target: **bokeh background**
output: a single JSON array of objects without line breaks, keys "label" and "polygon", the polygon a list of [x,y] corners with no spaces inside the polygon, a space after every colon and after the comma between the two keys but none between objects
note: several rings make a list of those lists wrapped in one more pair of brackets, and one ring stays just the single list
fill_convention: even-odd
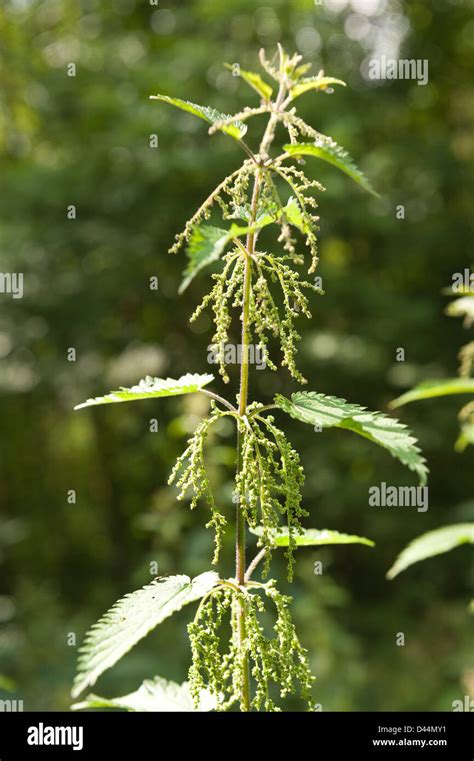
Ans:
[{"label": "bokeh background", "polygon": [[[329,165],[308,162],[308,172],[328,187],[321,196],[320,269],[327,296],[315,298],[312,322],[302,321],[300,364],[314,389],[382,410],[401,391],[423,378],[455,374],[457,352],[468,336],[459,322],[442,314],[448,300],[441,290],[472,261],[472,204],[474,24],[470,0],[401,3],[395,0],[272,0],[195,0],[191,2],[120,0],[4,0],[0,11],[2,196],[1,201],[1,271],[25,273],[24,299],[0,296],[0,651],[1,697],[23,699],[25,710],[67,709],[78,646],[87,628],[120,596],[150,581],[150,563],[157,562],[160,574],[208,570],[212,543],[204,507],[192,514],[165,483],[173,462],[207,405],[199,396],[72,412],[76,403],[145,376],[209,371],[206,358],[211,326],[205,317],[191,328],[187,320],[210,282],[203,274],[180,299],[176,294],[185,259],[166,254],[174,235],[215,184],[241,161],[237,145],[221,134],[210,138],[203,123],[147,98],[158,91],[231,111],[258,99],[221,64],[227,60],[255,70],[260,46],[273,53],[277,40],[348,84],[331,95],[309,93],[298,101],[304,118],[348,149],[382,195],[380,200],[369,197]],[[419,564],[389,583],[384,575],[399,551],[413,536],[441,525],[474,518],[472,451],[454,453],[459,399],[427,401],[401,410],[400,416],[417,434],[431,467],[429,510],[368,508],[368,488],[376,483],[415,484],[415,479],[384,451],[351,434],[335,430],[316,435],[310,428],[287,419],[289,437],[301,452],[307,475],[305,498],[311,526],[361,534],[376,540],[376,548],[355,547],[300,551],[293,590],[295,618],[317,679],[315,695],[325,710],[451,710],[452,701],[474,691],[473,630],[468,608],[473,578],[472,556],[468,547]],[[128,693],[155,674],[183,681],[190,661],[184,624],[192,614],[186,608],[140,644],[97,684],[95,693],[111,696]],[[415,81],[371,82],[363,74],[368,58],[381,55],[429,60],[429,84],[419,87]],[[220,502],[231,516],[233,432],[223,428],[212,438],[208,459]],[[290,393],[294,388],[285,372],[253,372],[250,396],[269,402],[275,391]],[[228,536],[221,571],[232,573],[232,535]],[[257,139],[262,122],[254,121],[248,141]],[[275,560],[272,574],[283,580],[285,568]],[[323,576],[313,574],[314,561],[323,560]],[[405,363],[395,361],[398,347],[406,349]],[[76,205],[77,219],[67,219],[67,206]],[[158,418],[159,433],[150,433],[150,418]],[[152,276],[159,277],[159,291],[148,288]],[[405,647],[395,645],[398,632],[405,633]],[[76,77],[66,76],[69,63],[76,63]],[[405,220],[395,216],[398,204],[405,206]],[[150,148],[151,134],[158,134],[158,149]],[[76,490],[76,504],[68,503],[68,490]],[[76,362],[67,361],[70,347],[77,351]],[[228,393],[237,393],[235,372]]]}]

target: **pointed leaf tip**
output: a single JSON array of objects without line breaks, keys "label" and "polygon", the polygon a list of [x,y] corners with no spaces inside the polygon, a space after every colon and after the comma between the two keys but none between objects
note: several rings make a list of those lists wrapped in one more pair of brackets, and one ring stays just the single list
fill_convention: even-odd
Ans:
[{"label": "pointed leaf tip", "polygon": [[[245,82],[265,100],[270,100],[274,89],[266,82],[263,79],[258,73],[245,70],[239,67],[236,71],[238,72],[235,76],[242,78]],[[234,73],[235,68],[233,64],[227,63],[223,65]]]},{"label": "pointed leaf tip", "polygon": [[410,566],[425,559],[441,554],[445,553],[456,547],[469,543],[474,544],[474,523],[466,523],[446,526],[426,533],[414,539],[400,554],[393,565],[386,574],[386,578],[391,580]]},{"label": "pointed leaf tip", "polygon": [[326,91],[333,85],[340,85],[345,87],[346,83],[342,80],[336,78],[324,76],[319,76],[315,77],[311,77],[303,79],[291,88],[290,93],[293,99],[295,99],[301,95],[311,90],[322,91]]},{"label": "pointed leaf tip", "polygon": [[368,179],[357,167],[348,153],[332,139],[325,135],[321,134],[318,140],[313,143],[301,143],[285,144],[283,147],[286,152],[293,156],[312,156],[323,160],[334,165],[350,177],[365,190],[375,196],[380,197],[378,193],[373,189]]},{"label": "pointed leaf tip", "polygon": [[356,404],[349,403],[343,399],[310,391],[294,393],[290,400],[280,395],[275,396],[275,404],[292,417],[306,423],[323,428],[338,427],[352,431],[387,449],[391,455],[407,466],[411,470],[417,473],[422,485],[426,484],[428,471],[426,461],[417,445],[417,441],[408,428],[396,419],[386,416],[379,412],[371,412]]},{"label": "pointed leaf tip", "polygon": [[78,661],[78,670],[71,696],[76,699],[85,688],[94,684],[99,676],[118,661],[139,641],[165,619],[189,603],[200,599],[216,585],[219,576],[214,572],[206,572],[191,580],[187,575],[181,575],[159,578],[135,592],[128,594],[113,605],[95,625],[87,632]]},{"label": "pointed leaf tip", "polygon": [[[164,95],[159,94],[150,96],[150,99],[155,99],[167,103],[202,119],[212,125],[219,123],[230,118],[230,115],[218,111],[218,110],[208,106],[204,106]],[[238,140],[242,138],[247,132],[247,126],[242,122],[238,120],[219,127],[221,131]]]},{"label": "pointed leaf tip", "polygon": [[[295,546],[314,546],[331,545],[354,544],[362,544],[367,546],[374,547],[375,543],[367,538],[355,535],[350,535],[327,529],[321,530],[309,528],[311,529],[303,529],[301,533],[294,532],[291,538]],[[275,547],[288,547],[290,542],[290,534],[288,528],[282,528],[269,533],[269,539]],[[250,528],[250,532],[257,536],[261,537],[265,535],[265,531],[263,527],[258,527],[254,528]]]},{"label": "pointed leaf tip", "polygon": [[462,378],[458,377],[448,379],[425,381],[390,402],[389,407],[396,408],[408,403],[415,401],[445,396],[469,393],[474,395],[474,378]]},{"label": "pointed leaf tip", "polygon": [[75,410],[91,406],[153,398],[173,396],[197,392],[213,380],[214,376],[211,374],[193,374],[189,373],[175,380],[171,378],[163,379],[147,376],[136,385],[129,388],[123,387],[104,396],[89,399],[85,402],[75,406]]}]

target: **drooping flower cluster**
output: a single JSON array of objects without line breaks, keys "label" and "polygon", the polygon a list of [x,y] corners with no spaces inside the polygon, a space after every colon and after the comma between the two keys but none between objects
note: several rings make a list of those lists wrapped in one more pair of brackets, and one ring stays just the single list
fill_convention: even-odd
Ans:
[{"label": "drooping flower cluster", "polygon": [[223,382],[230,382],[226,367],[224,349],[229,339],[229,330],[232,320],[231,307],[241,307],[243,296],[243,280],[242,276],[243,262],[238,252],[234,251],[224,256],[225,264],[222,272],[213,275],[214,285],[210,292],[206,295],[191,317],[191,322],[195,321],[207,306],[211,306],[214,314],[215,331],[212,340],[212,344],[217,347],[216,359]]},{"label": "drooping flower cluster", "polygon": [[227,521],[224,516],[217,507],[205,465],[204,458],[204,445],[209,429],[224,413],[213,406],[209,417],[201,421],[194,433],[188,441],[188,447],[177,460],[168,480],[169,485],[175,483],[179,491],[177,499],[182,501],[190,490],[191,498],[190,508],[194,509],[201,498],[206,502],[211,512],[211,518],[206,525],[206,528],[213,528],[215,532],[215,548],[213,563],[217,563],[222,543],[222,539]]},{"label": "drooping flower cluster", "polygon": [[[315,78],[304,77],[309,67],[300,65],[300,56],[289,57],[281,51],[285,63],[278,67],[268,61],[262,51],[260,60],[265,71],[282,86],[287,95],[286,107],[276,108],[269,98],[263,98],[259,108],[248,108],[241,112],[214,122],[209,129],[211,133],[263,113],[271,115],[266,134],[259,152],[254,154],[247,148],[250,155],[237,170],[223,180],[190,219],[170,250],[176,252],[187,242],[189,256],[194,258],[200,269],[202,262],[220,260],[224,263],[220,273],[213,275],[214,286],[192,315],[191,320],[195,321],[206,307],[212,307],[215,329],[213,344],[222,347],[228,340],[232,325],[232,310],[241,310],[243,298],[242,285],[245,258],[251,257],[252,279],[252,302],[250,307],[249,324],[253,339],[257,340],[266,353],[268,367],[276,371],[276,363],[268,354],[269,336],[279,340],[284,364],[299,383],[305,380],[295,365],[296,345],[299,339],[294,323],[298,316],[312,317],[301,289],[319,290],[314,284],[301,279],[295,267],[303,264],[304,258],[297,244],[295,232],[302,233],[311,257],[308,273],[313,274],[318,263],[317,244],[318,220],[317,203],[312,192],[325,189],[318,181],[308,179],[302,170],[286,163],[287,153],[271,158],[268,151],[278,125],[285,128],[293,145],[301,135],[304,139],[321,140],[325,137],[305,123],[289,105],[297,86],[311,87],[320,80],[324,86],[322,72]],[[213,209],[218,206],[224,220],[237,220],[235,233],[221,229],[222,235],[230,233],[225,243],[218,239],[219,253],[209,245],[205,222],[210,219]],[[279,227],[278,242],[283,246],[283,254],[257,250],[257,242],[264,228],[274,223]],[[230,381],[222,354],[218,359],[220,373],[225,382]],[[195,239],[196,231],[201,231],[202,251],[196,250]],[[246,250],[249,234],[253,238],[252,252]],[[258,199],[253,197],[258,184]],[[223,252],[228,244],[231,250]]]},{"label": "drooping flower cluster", "polygon": [[[277,705],[278,695],[282,700],[298,691],[310,710],[314,707],[310,691],[314,680],[309,669],[306,652],[298,639],[289,609],[291,598],[279,593],[272,580],[266,584],[240,589],[231,582],[225,582],[203,601],[194,620],[188,627],[192,651],[192,664],[189,674],[191,692],[197,704],[202,689],[207,689],[219,700],[219,710],[227,710],[240,703],[246,677],[246,661],[250,662],[250,672],[255,682],[255,690],[249,706],[252,710],[278,711],[282,709]],[[242,643],[239,638],[238,611],[239,604],[245,609],[245,637]],[[265,610],[265,597],[273,602],[275,609],[272,614]],[[265,633],[269,617],[273,619],[273,636]],[[230,629],[230,637],[222,635],[226,627]]]},{"label": "drooping flower cluster", "polygon": [[[288,256],[275,257],[262,252],[256,260],[257,275],[251,296],[250,319],[250,326],[265,350],[268,367],[277,370],[266,349],[269,334],[278,337],[283,356],[282,365],[287,367],[292,377],[302,383],[307,382],[296,366],[295,357],[300,336],[295,327],[295,319],[301,314],[309,318],[311,317],[308,300],[302,289],[310,289],[320,294],[320,289],[312,283],[300,279],[298,272],[287,264]],[[271,283],[277,283],[281,289],[283,305],[281,309],[277,306],[272,293]]]},{"label": "drooping flower cluster", "polygon": [[176,253],[190,240],[193,230],[199,225],[210,218],[213,209],[216,203],[225,214],[225,218],[230,217],[235,207],[246,203],[249,183],[254,171],[254,162],[246,159],[239,168],[226,177],[212,192],[194,214],[186,223],[183,231],[177,234],[173,246],[169,249],[169,253]]},{"label": "drooping flower cluster", "polygon": [[250,414],[241,425],[242,446],[241,451],[241,466],[236,478],[236,490],[238,499],[250,527],[261,527],[262,535],[260,541],[266,549],[264,575],[268,573],[271,556],[272,534],[281,524],[282,519],[286,522],[289,530],[289,545],[286,552],[288,563],[288,579],[292,580],[294,560],[295,537],[301,530],[301,519],[308,514],[301,504],[301,491],[304,481],[304,475],[299,456],[288,441],[282,431],[275,426],[273,417]]}]

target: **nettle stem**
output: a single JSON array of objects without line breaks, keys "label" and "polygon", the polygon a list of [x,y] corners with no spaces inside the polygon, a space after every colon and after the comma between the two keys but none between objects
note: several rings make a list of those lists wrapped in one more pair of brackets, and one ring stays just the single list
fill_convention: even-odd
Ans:
[{"label": "nettle stem", "polygon": [[[247,236],[244,254],[245,259],[242,312],[241,316],[242,327],[241,340],[241,362],[239,404],[239,418],[245,418],[247,410],[249,379],[250,310],[250,306],[252,279],[252,264],[257,236],[257,232],[250,232]],[[279,112],[283,104],[286,88],[282,83],[264,134],[259,147],[259,166],[256,170],[253,188],[249,223],[250,227],[254,226],[257,220],[263,169],[261,164],[266,161],[268,150],[273,140]],[[238,585],[244,588],[247,582],[245,564],[246,523],[244,511],[238,500],[236,510],[236,578]],[[250,711],[250,684],[249,661],[247,656],[244,665],[243,683],[241,699],[241,708],[245,711]],[[239,601],[237,613],[238,621],[238,634],[239,646],[244,647],[246,634],[245,611],[244,603]],[[241,455],[241,446],[240,433],[238,430],[237,439],[237,470],[240,471]]]}]

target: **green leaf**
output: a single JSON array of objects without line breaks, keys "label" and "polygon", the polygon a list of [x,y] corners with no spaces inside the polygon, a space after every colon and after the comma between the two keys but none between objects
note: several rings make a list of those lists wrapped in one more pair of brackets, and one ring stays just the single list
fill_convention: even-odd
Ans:
[{"label": "green leaf", "polygon": [[[343,544],[363,544],[371,547],[375,546],[374,542],[364,537],[354,535],[350,535],[330,530],[304,529],[302,534],[295,533],[292,538],[296,546],[313,546]],[[269,536],[272,543],[276,547],[288,547],[290,538],[289,532],[288,528],[282,528],[277,531],[270,532]],[[255,528],[249,528],[250,532],[259,537],[263,536],[265,532],[263,527],[257,527]]]},{"label": "green leaf", "polygon": [[449,379],[425,381],[409,391],[392,401],[389,406],[393,408],[399,407],[410,402],[420,400],[444,396],[467,393],[474,394],[474,378],[451,378]]},{"label": "green leaf", "polygon": [[[259,206],[255,221],[255,225],[251,228],[246,228],[246,230],[258,230],[274,222],[278,222],[281,218],[283,212],[288,221],[297,226],[302,225],[302,216],[298,201],[291,196],[284,207],[280,207],[277,203],[268,201]],[[248,222],[252,216],[251,204],[236,207],[236,216]]]},{"label": "green leaf", "polygon": [[313,63],[307,63],[299,66],[294,70],[294,76],[297,78],[303,77],[312,67]]},{"label": "green leaf", "polygon": [[184,274],[184,278],[178,290],[181,295],[186,289],[200,270],[219,258],[228,242],[228,231],[224,229],[215,227],[208,225],[197,225],[193,229],[186,251],[188,256],[188,264]]},{"label": "green leaf", "polygon": [[78,660],[78,673],[75,679],[72,694],[73,698],[77,697],[85,688],[94,684],[99,676],[118,661],[139,641],[165,619],[189,603],[200,599],[213,588],[218,580],[217,574],[213,572],[206,572],[192,580],[186,574],[156,579],[141,589],[127,595],[116,603],[87,633]]},{"label": "green leaf", "polygon": [[330,77],[323,76],[317,77],[308,78],[300,82],[290,89],[290,95],[294,99],[310,90],[325,90],[335,84],[346,86],[346,83],[342,80]]},{"label": "green leaf", "polygon": [[320,139],[312,143],[304,143],[286,144],[283,146],[285,151],[292,156],[302,156],[307,155],[322,159],[334,165],[346,174],[367,191],[378,197],[378,194],[374,191],[365,175],[359,170],[353,162],[349,154],[329,137],[321,135]]},{"label": "green leaf", "polygon": [[[197,225],[193,228],[187,249],[188,265],[184,273],[184,277],[179,289],[180,295],[184,292],[198,272],[214,261],[218,260],[228,244],[233,240],[249,233],[257,231],[270,224],[278,218],[279,214],[277,209],[275,212],[263,211],[259,214],[255,224],[251,226],[240,226],[233,223],[228,230],[207,225]],[[240,213],[246,212],[241,208]]]},{"label": "green leaf", "polygon": [[[203,106],[176,98],[159,94],[150,96],[150,99],[154,99],[162,101],[194,115],[204,120],[210,124],[214,124],[221,121],[228,119],[230,115],[224,114],[213,108],[208,106]],[[240,121],[236,120],[230,124],[224,125],[219,129],[237,140],[243,137],[247,131],[247,126]]]},{"label": "green leaf", "polygon": [[426,533],[418,537],[409,544],[400,554],[386,576],[388,579],[392,579],[404,570],[413,564],[422,560],[447,552],[456,547],[468,543],[474,544],[474,523],[466,523],[446,526]]},{"label": "green leaf", "polygon": [[130,388],[121,388],[102,397],[98,397],[90,399],[83,403],[75,406],[75,410],[91,406],[145,399],[152,398],[173,396],[197,392],[213,380],[214,376],[210,374],[193,374],[189,373],[176,380],[169,378],[165,379],[155,378],[148,376],[136,385]]},{"label": "green leaf", "polygon": [[292,417],[306,423],[323,428],[337,427],[350,430],[385,448],[411,470],[417,473],[422,484],[426,484],[428,469],[417,445],[417,441],[406,427],[397,420],[386,416],[379,412],[370,412],[358,405],[349,403],[344,399],[313,392],[297,392],[291,396],[291,401],[280,395],[275,396],[275,403]]},{"label": "green leaf", "polygon": [[308,233],[309,226],[304,214],[303,214],[300,206],[297,200],[291,196],[284,208],[284,214],[288,222],[299,230],[304,234]]},{"label": "green leaf", "polygon": [[[259,74],[254,72],[244,70],[239,67],[238,71],[239,71],[238,75],[248,83],[252,89],[253,89],[262,97],[266,100],[270,100],[273,92],[273,88],[269,84],[265,82]],[[225,66],[228,70],[234,71],[234,65],[226,63]]]},{"label": "green leaf", "polygon": [[204,712],[215,710],[218,704],[217,699],[206,690],[202,691],[199,706],[195,709],[188,683],[179,684],[159,677],[144,681],[140,687],[134,692],[125,696],[112,699],[103,698],[90,693],[84,700],[71,706],[72,710],[78,710],[104,708],[121,709],[134,712],[195,712],[193,711]]}]

